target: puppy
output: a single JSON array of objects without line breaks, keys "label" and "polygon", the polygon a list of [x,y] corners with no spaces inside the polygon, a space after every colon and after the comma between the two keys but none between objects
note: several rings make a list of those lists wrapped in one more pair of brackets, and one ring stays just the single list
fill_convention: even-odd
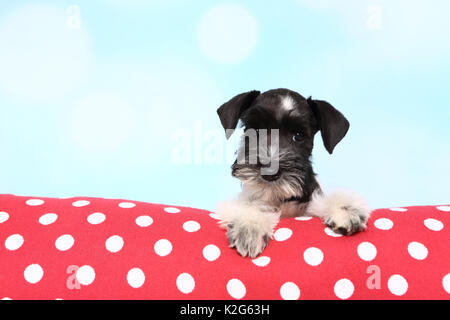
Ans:
[{"label": "puppy", "polygon": [[220,218],[220,225],[226,229],[230,247],[234,247],[240,255],[253,258],[259,255],[267,245],[280,218],[306,215],[320,217],[327,226],[337,233],[348,235],[364,230],[371,211],[362,198],[350,191],[340,191],[325,196],[316,179],[310,160],[313,147],[314,135],[320,130],[325,149],[331,154],[336,146],[346,134],[349,128],[349,122],[342,114],[326,101],[306,99],[296,92],[286,89],[276,89],[262,93],[254,91],[239,94],[221,106],[217,111],[228,140],[240,121],[244,129],[237,152],[237,158],[232,167],[232,175],[241,181],[242,191],[236,199],[220,203],[217,208],[217,213]]}]

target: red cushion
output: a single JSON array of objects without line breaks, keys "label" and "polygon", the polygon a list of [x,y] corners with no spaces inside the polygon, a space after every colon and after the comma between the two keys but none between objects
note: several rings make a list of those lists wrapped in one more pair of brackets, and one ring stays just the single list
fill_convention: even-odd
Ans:
[{"label": "red cushion", "polygon": [[450,283],[450,211],[450,206],[431,206],[376,210],[370,219],[367,231],[348,237],[337,237],[328,234],[318,218],[282,219],[272,240],[259,259],[242,258],[228,246],[224,230],[218,228],[216,216],[208,211],[183,207],[172,208],[168,206],[133,201],[92,198],[76,198],[64,199],[19,197],[10,195],[0,195],[0,298],[25,299],[280,299],[449,299]]}]

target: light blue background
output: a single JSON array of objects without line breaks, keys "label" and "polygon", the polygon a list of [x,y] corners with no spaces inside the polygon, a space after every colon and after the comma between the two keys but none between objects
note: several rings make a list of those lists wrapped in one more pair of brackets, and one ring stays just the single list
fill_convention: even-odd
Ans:
[{"label": "light blue background", "polygon": [[[279,87],[287,87],[308,96],[329,101],[346,115],[352,124],[349,133],[331,156],[326,153],[318,135],[313,160],[319,179],[327,191],[340,187],[352,189],[364,195],[372,207],[385,207],[450,203],[450,159],[450,2],[445,0],[425,1],[352,0],[344,1],[321,0],[249,1],[229,2],[221,1],[145,0],[11,1],[0,2],[0,192],[44,197],[91,196],[137,200],[214,209],[216,203],[239,190],[239,183],[230,176],[229,164],[196,163],[177,165],[171,156],[176,143],[171,134],[181,129],[195,136],[196,125],[201,125],[203,134],[209,130],[222,130],[215,112],[218,106],[236,94],[251,89],[266,90]],[[236,21],[225,15],[221,33],[212,41],[216,29],[207,25],[210,9],[219,15],[238,10]],[[226,62],[214,49],[228,41],[228,54],[238,56]],[[80,28],[72,24],[79,8]],[[244,39],[241,45],[232,39]]]}]

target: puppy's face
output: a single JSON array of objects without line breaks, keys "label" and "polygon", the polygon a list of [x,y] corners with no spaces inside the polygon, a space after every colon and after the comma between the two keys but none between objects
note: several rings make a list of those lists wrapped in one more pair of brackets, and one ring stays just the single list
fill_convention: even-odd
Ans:
[{"label": "puppy's face", "polygon": [[223,126],[226,130],[228,138],[231,134],[231,130],[236,128],[240,119],[245,132],[242,137],[236,160],[232,167],[232,175],[243,182],[244,189],[252,193],[251,197],[257,197],[269,202],[278,202],[294,197],[303,197],[306,185],[313,175],[309,159],[312,153],[314,137],[317,132],[321,130],[325,148],[331,153],[336,145],[345,135],[349,126],[348,122],[342,114],[325,101],[306,99],[296,92],[285,89],[277,89],[264,92],[252,91],[238,95],[220,107],[218,113]]}]

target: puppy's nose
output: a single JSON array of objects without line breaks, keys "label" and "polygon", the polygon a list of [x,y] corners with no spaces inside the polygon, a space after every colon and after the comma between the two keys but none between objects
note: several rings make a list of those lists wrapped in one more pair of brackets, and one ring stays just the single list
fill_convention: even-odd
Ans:
[{"label": "puppy's nose", "polygon": [[270,182],[275,181],[279,179],[280,175],[279,173],[275,173],[277,174],[267,175],[261,175],[261,177],[265,180]]}]

